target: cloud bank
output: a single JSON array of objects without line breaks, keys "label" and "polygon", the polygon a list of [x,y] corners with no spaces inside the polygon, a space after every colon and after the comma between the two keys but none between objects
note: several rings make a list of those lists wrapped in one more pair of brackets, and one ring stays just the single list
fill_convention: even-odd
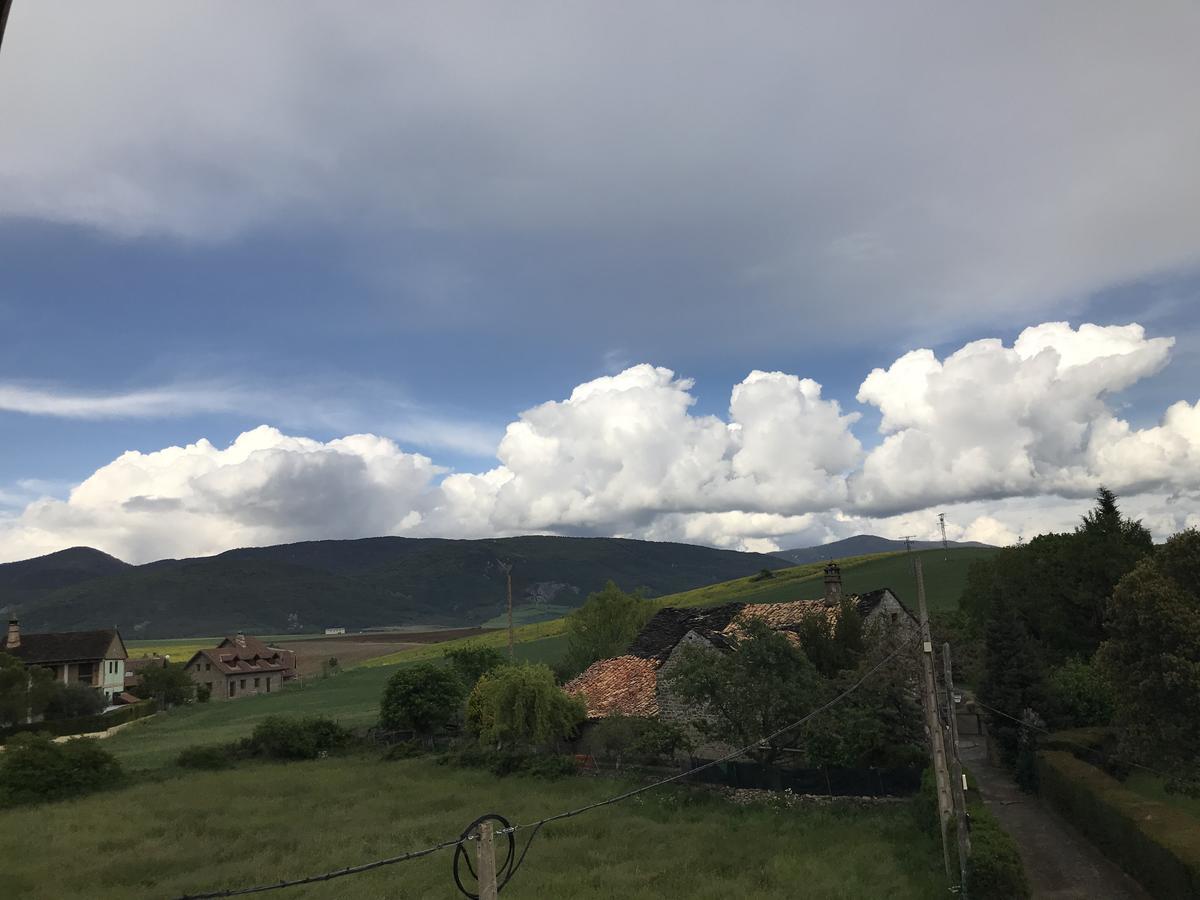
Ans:
[{"label": "cloud bank", "polygon": [[[1154,16],[1133,4],[1077,0],[1053,4],[869,3],[639,4],[452,3],[427,5],[301,0],[167,4],[154,0],[101,4],[43,0],[16,6],[0,64],[0,119],[8,127],[0,167],[0,217],[79,225],[122,237],[159,237],[210,244],[257,232],[322,227],[392,258],[411,242],[420,252],[396,263],[401,289],[469,322],[494,300],[499,271],[507,278],[503,314],[531,326],[588,314],[560,309],[561,285],[582,293],[605,271],[592,324],[629,335],[631,323],[658,336],[701,328],[735,342],[752,311],[775,324],[766,338],[803,338],[828,321],[876,333],[893,325],[870,311],[917,308],[925,335],[1057,310],[1078,311],[1088,293],[1149,276],[1192,270],[1200,263],[1200,115],[1185,86],[1200,83],[1200,6],[1185,1],[1156,4]],[[528,262],[548,284],[524,282],[500,260]],[[671,306],[685,294],[693,312],[681,322]],[[803,322],[781,314],[799,299],[808,310]]]},{"label": "cloud bank", "polygon": [[235,546],[383,534],[471,537],[537,532],[631,536],[757,550],[821,541],[863,531],[929,534],[938,506],[950,514],[952,537],[1006,544],[1021,534],[1068,526],[1100,482],[1129,497],[1130,511],[1144,516],[1160,537],[1200,520],[1200,402],[1178,401],[1155,426],[1137,429],[1117,416],[1113,395],[1167,365],[1172,339],[1147,336],[1141,327],[1047,323],[1025,329],[1010,348],[998,340],[975,341],[940,360],[931,350],[915,350],[866,375],[856,399],[880,412],[880,438],[867,447],[853,431],[860,415],[823,396],[820,384],[793,374],[754,371],[732,388],[727,418],[693,413],[692,381],[646,363],[578,385],[566,399],[541,403],[510,423],[496,451],[497,466],[482,473],[452,472],[382,436],[361,433],[322,443],[262,425],[220,450],[206,440],[149,453],[127,452],[75,487],[67,499],[41,498],[0,526],[0,558],[18,559],[81,543],[133,561],[212,553]]}]

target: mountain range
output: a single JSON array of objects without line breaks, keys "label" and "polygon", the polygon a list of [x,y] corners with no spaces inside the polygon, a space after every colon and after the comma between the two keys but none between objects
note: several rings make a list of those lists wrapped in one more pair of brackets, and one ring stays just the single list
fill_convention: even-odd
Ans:
[{"label": "mountain range", "polygon": [[254,633],[309,633],[327,626],[476,625],[506,608],[504,563],[512,565],[514,605],[543,603],[574,607],[612,578],[625,590],[642,589],[647,597],[667,594],[791,565],[782,557],[682,544],[622,539],[532,536],[481,540],[418,539],[394,537],[306,542],[268,547],[235,549],[215,556],[131,565],[95,549],[78,547],[32,559],[0,565],[0,615],[18,616],[25,631],[70,630],[117,626],[127,639],[214,635],[239,630]]}]

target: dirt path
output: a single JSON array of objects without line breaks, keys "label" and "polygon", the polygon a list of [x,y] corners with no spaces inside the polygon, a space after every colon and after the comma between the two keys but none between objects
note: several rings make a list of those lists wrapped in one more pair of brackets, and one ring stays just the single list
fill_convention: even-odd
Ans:
[{"label": "dirt path", "polygon": [[1047,900],[1150,900],[1150,896],[1132,879],[1107,859],[1069,824],[1045,805],[1037,796],[1021,792],[1005,770],[987,765],[981,738],[964,738],[962,746],[964,761],[974,775],[986,804],[1017,843],[1035,898]]}]

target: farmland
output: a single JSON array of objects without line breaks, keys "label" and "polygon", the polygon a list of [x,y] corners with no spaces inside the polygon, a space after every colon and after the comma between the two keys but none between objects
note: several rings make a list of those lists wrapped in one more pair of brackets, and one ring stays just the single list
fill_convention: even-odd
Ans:
[{"label": "farmland", "polygon": [[[520,822],[606,797],[623,789],[621,782],[591,778],[533,779],[446,768],[422,759],[388,763],[366,755],[286,764],[250,763],[229,772],[188,774],[38,808],[0,812],[0,842],[5,848],[5,897],[27,900],[153,898],[300,876],[418,849],[457,835],[475,816],[492,809]],[[607,898],[795,896],[799,884],[806,896],[928,898],[945,893],[938,849],[914,824],[905,803],[878,809],[739,807],[713,795],[685,789],[664,789],[545,828],[505,895],[514,899],[544,897]],[[450,851],[329,883],[289,889],[288,898],[382,897],[409,898],[457,896],[450,877]]]}]

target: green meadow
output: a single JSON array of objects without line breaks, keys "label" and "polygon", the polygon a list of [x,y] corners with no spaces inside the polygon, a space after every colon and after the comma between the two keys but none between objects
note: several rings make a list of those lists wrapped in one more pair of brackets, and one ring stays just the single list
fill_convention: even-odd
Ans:
[{"label": "green meadow", "polygon": [[[495,811],[518,823],[612,796],[631,785],[602,778],[497,778],[484,772],[443,767],[427,760],[389,762],[363,755],[284,764],[247,763],[232,771],[189,774],[152,781],[75,800],[0,813],[0,845],[5,848],[3,884],[5,900],[173,898],[188,893],[295,878],[399,854],[456,837],[478,814]],[[907,803],[876,808],[739,806],[710,793],[682,788],[666,788],[545,827],[504,896],[511,899],[560,897],[576,900],[675,898],[719,900],[736,897],[888,898],[921,900],[946,894],[938,846],[914,825]],[[454,898],[449,849],[431,856],[325,883],[287,889],[278,895],[289,898]]]}]

